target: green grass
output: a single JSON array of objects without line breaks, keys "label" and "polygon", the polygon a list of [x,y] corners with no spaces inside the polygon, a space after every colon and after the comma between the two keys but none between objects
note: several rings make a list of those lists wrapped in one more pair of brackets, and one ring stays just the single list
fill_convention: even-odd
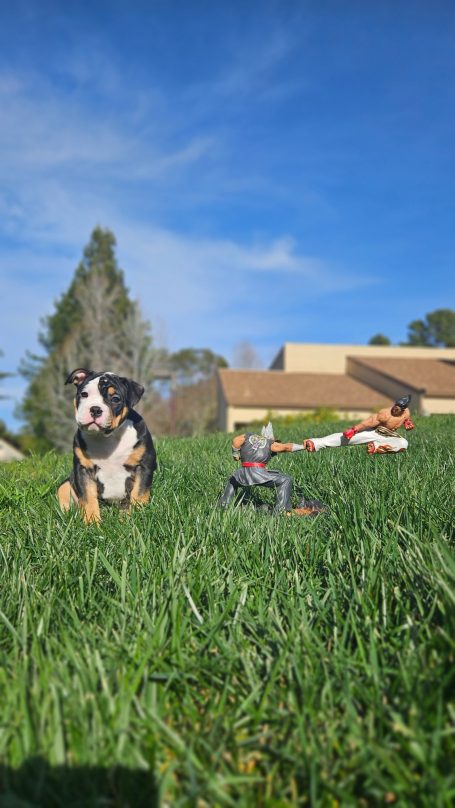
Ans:
[{"label": "green grass", "polygon": [[[454,742],[455,566],[453,554],[454,418],[418,419],[407,454],[368,457],[363,446],[276,458],[272,463],[295,476],[297,492],[329,502],[332,513],[312,520],[271,516],[248,507],[221,512],[215,504],[232,467],[229,436],[158,440],[159,465],[151,504],[130,517],[106,507],[101,526],[85,526],[77,512],[62,516],[53,495],[69,467],[71,458],[52,455],[0,467],[0,806],[276,806],[449,806],[455,804]],[[298,440],[313,433],[306,423],[304,436],[295,424],[282,439]],[[333,426],[318,424],[313,434],[325,434]],[[263,491],[260,498],[271,503],[271,492]]]}]

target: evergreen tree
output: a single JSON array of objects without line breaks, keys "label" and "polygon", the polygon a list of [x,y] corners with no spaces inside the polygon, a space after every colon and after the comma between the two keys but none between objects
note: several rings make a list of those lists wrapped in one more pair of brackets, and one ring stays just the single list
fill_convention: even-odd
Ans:
[{"label": "evergreen tree", "polygon": [[78,366],[100,371],[107,369],[135,378],[145,385],[149,384],[153,375],[155,353],[153,348],[149,324],[142,320],[138,304],[130,300],[122,271],[118,266],[114,251],[115,237],[110,231],[96,227],[68,289],[55,304],[55,311],[43,321],[44,330],[40,335],[40,342],[48,354],[42,357],[28,355],[21,367],[21,373],[30,381],[20,412],[26,423],[26,428],[34,437],[34,449],[43,450],[53,447],[66,450],[70,447],[74,428],[74,416],[70,402],[74,391],[64,387],[64,380],[71,370]]},{"label": "evergreen tree", "polygon": [[[0,370],[0,382],[5,378],[12,375],[11,373],[5,372],[1,372]],[[6,397],[0,394],[0,399],[4,398]],[[3,356],[3,353],[0,349],[0,356]]]},{"label": "evergreen tree", "polygon": [[116,297],[116,312],[119,317],[126,316],[132,305],[128,296],[128,291],[125,286],[123,272],[118,266],[115,254],[116,239],[112,232],[98,226],[93,230],[90,241],[83,252],[83,258],[76,269],[73,279],[68,289],[55,304],[55,312],[43,320],[44,330],[39,337],[40,342],[49,353],[60,347],[68,334],[74,330],[84,317],[84,310],[81,295],[88,284],[96,280],[102,283],[104,292],[110,295],[114,293]]}]

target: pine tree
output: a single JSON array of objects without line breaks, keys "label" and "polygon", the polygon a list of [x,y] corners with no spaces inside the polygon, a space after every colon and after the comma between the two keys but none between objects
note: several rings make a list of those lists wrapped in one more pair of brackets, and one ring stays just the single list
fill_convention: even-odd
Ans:
[{"label": "pine tree", "polygon": [[38,451],[50,448],[69,449],[74,431],[74,416],[70,402],[73,392],[64,386],[65,377],[76,367],[85,367],[98,371],[109,370],[134,378],[146,387],[152,380],[157,354],[153,347],[149,324],[143,320],[137,303],[130,300],[123,273],[118,266],[114,251],[115,237],[110,231],[96,227],[68,289],[56,303],[54,313],[43,321],[44,329],[39,338],[47,354],[42,357],[28,355],[21,367],[21,373],[28,379],[29,384],[21,409],[21,414],[26,423],[26,429],[34,435],[34,446]]},{"label": "pine tree", "polygon": [[[12,375],[11,373],[5,372],[0,371],[0,381],[1,381],[5,378]],[[0,394],[0,399],[4,398],[6,397]],[[0,349],[0,356],[3,356],[3,353]]]},{"label": "pine tree", "polygon": [[55,304],[56,311],[42,322],[46,330],[39,335],[40,342],[47,351],[51,352],[58,348],[64,341],[68,333],[73,331],[84,317],[83,301],[81,301],[82,290],[95,279],[103,283],[103,290],[109,294],[116,293],[116,313],[121,318],[127,315],[132,305],[125,286],[123,272],[118,266],[115,254],[116,239],[112,232],[97,226],[92,233],[90,241],[84,250],[83,257],[76,270],[72,281],[68,289]]}]

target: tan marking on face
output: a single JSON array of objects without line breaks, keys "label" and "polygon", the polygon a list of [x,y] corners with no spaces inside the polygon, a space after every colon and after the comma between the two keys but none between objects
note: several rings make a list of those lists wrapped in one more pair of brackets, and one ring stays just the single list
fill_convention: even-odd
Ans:
[{"label": "tan marking on face", "polygon": [[80,503],[83,513],[84,520],[87,524],[93,522],[97,523],[101,521],[99,505],[97,493],[97,487],[95,481],[88,481],[85,493],[84,498]]},{"label": "tan marking on face", "polygon": [[79,447],[75,447],[75,454],[79,460],[82,466],[87,469],[93,469],[94,465],[92,461],[88,455]]},{"label": "tan marking on face", "polygon": [[137,466],[143,458],[145,451],[145,445],[140,446],[135,448],[131,453],[123,465],[127,466]]},{"label": "tan marking on face", "polygon": [[121,412],[118,416],[113,417],[110,427],[112,429],[116,429],[125,419],[128,413],[128,408],[124,407]]},{"label": "tan marking on face", "polygon": [[110,395],[114,395],[116,392],[115,388],[111,386],[109,387],[108,388],[108,392]]}]

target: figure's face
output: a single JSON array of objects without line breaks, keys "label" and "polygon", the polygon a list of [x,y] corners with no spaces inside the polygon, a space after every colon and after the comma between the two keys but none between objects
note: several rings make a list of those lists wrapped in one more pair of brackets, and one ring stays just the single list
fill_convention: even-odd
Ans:
[{"label": "figure's face", "polygon": [[402,416],[403,411],[398,405],[394,405],[391,409],[391,412],[392,416],[397,417],[399,417],[401,414]]}]

